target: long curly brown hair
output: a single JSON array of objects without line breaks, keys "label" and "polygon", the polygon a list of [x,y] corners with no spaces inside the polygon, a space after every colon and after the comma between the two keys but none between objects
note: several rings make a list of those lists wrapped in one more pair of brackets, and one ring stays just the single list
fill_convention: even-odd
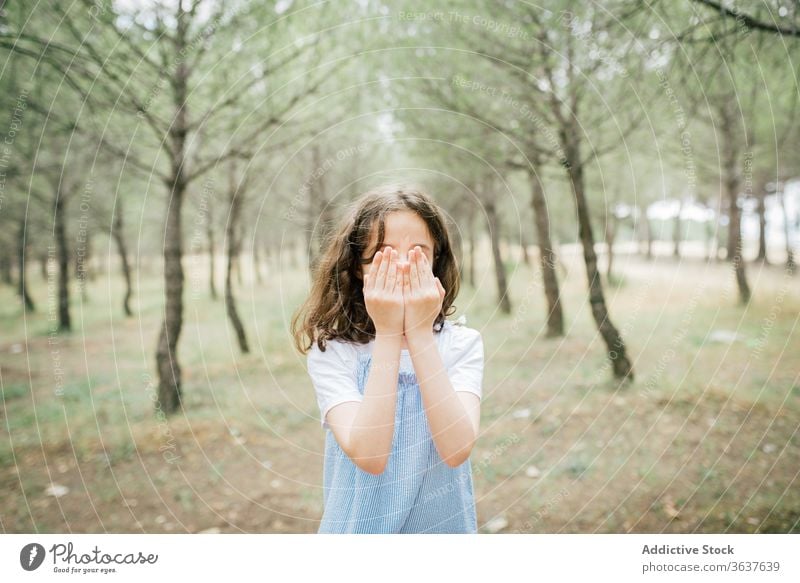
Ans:
[{"label": "long curly brown hair", "polygon": [[458,294],[460,279],[458,267],[443,214],[431,197],[421,187],[390,184],[377,187],[363,194],[350,205],[342,222],[331,234],[323,246],[324,252],[315,269],[309,296],[292,317],[291,329],[296,348],[303,354],[307,353],[315,341],[323,352],[327,340],[336,339],[359,343],[367,343],[375,337],[375,328],[366,308],[360,269],[364,263],[363,254],[369,245],[374,224],[378,226],[376,250],[382,247],[385,234],[385,217],[390,213],[402,210],[411,210],[424,220],[434,241],[433,260],[433,275],[438,277],[446,292],[440,312],[434,322],[434,331],[440,331],[446,318],[455,312],[454,301]]}]

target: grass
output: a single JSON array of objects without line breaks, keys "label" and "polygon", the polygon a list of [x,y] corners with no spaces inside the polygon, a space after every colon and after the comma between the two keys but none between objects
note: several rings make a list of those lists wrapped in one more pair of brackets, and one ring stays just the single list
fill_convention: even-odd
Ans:
[{"label": "grass", "polygon": [[[480,262],[477,289],[464,284],[456,306],[483,335],[486,359],[480,440],[471,456],[480,525],[501,514],[509,521],[503,532],[800,532],[800,490],[797,486],[800,406],[798,321],[800,295],[778,267],[749,267],[754,297],[747,307],[738,306],[730,265],[618,255],[613,284],[604,286],[612,320],[622,333],[637,376],[632,386],[614,383],[588,306],[580,254],[565,247],[562,254],[569,273],[560,272],[566,336],[547,340],[542,289],[535,266],[509,261],[511,315],[500,314],[489,261]],[[196,532],[215,527],[224,532],[315,532],[322,512],[322,433],[316,401],[305,370],[305,358],[293,351],[287,329],[290,316],[306,291],[306,272],[272,265],[265,283],[256,283],[248,272],[238,295],[253,353],[240,356],[222,302],[209,299],[201,264],[187,261],[185,320],[179,349],[186,413],[161,421],[153,411],[154,353],[163,295],[157,273],[139,273],[134,318],[121,317],[121,283],[115,273],[90,283],[87,303],[76,292],[72,294],[73,333],[51,335],[47,283],[30,276],[39,310],[24,317],[12,289],[0,287],[0,393],[2,405],[0,520],[4,532]],[[51,482],[69,489],[59,498],[45,493]],[[532,464],[541,472],[537,478],[525,474]],[[168,451],[180,458],[168,462]]]}]

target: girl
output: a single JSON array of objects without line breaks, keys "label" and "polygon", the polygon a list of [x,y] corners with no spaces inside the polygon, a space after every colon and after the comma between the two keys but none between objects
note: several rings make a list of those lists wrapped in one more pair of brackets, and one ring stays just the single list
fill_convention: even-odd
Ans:
[{"label": "girl", "polygon": [[478,435],[484,358],[480,332],[448,319],[459,287],[459,274],[442,213],[430,197],[419,189],[384,185],[359,197],[328,245],[316,269],[310,296],[293,317],[292,328],[298,350],[307,355],[308,372],[314,386],[326,435],[323,480],[324,510],[319,533],[477,533],[470,453]]}]

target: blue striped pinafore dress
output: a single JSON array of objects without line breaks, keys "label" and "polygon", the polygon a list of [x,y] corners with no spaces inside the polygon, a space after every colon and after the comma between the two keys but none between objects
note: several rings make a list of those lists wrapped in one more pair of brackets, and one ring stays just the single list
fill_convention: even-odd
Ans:
[{"label": "blue striped pinafore dress", "polygon": [[[394,433],[391,452],[384,473],[373,475],[358,468],[339,446],[331,430],[326,430],[325,453],[323,468],[323,489],[324,511],[318,533],[477,533],[477,525],[470,459],[455,468],[448,466],[440,457],[433,441],[425,413],[419,387],[407,349],[401,352]],[[371,353],[358,352],[358,390],[363,396],[370,368]]]}]

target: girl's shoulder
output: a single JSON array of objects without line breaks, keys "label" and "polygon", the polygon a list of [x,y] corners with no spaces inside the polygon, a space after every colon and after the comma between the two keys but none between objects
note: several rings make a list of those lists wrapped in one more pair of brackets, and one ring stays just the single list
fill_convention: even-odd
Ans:
[{"label": "girl's shoulder", "polygon": [[312,345],[307,356],[309,363],[314,365],[334,362],[352,365],[357,354],[357,345],[351,342],[340,339],[329,339],[325,341],[325,350],[320,349],[316,341]]},{"label": "girl's shoulder", "polygon": [[466,317],[462,314],[458,319],[444,321],[441,333],[443,336],[441,345],[447,356],[448,360],[452,362],[459,360],[466,354],[479,352],[482,354],[483,347],[481,334],[479,330],[468,326],[466,321]]}]

